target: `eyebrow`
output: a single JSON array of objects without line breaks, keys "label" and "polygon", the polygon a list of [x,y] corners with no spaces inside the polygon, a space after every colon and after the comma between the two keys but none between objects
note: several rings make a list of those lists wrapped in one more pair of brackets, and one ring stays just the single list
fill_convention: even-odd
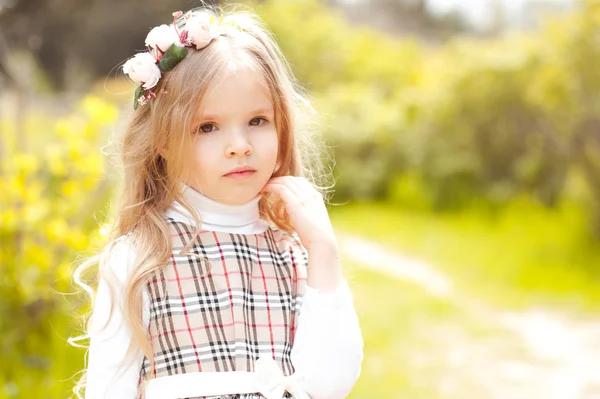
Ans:
[{"label": "eyebrow", "polygon": [[[253,111],[249,113],[253,115],[260,114],[266,114],[270,113],[274,111],[274,107],[268,107],[266,108],[261,108]],[[198,115],[197,119],[218,119],[216,115],[211,115],[205,114],[207,115]]]}]

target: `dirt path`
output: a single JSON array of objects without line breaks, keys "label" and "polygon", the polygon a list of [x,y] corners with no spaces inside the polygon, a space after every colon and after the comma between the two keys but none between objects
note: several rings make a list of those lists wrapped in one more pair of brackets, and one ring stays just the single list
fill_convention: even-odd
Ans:
[{"label": "dirt path", "polygon": [[[517,312],[503,310],[469,297],[454,289],[452,279],[432,266],[418,260],[408,258],[376,244],[354,236],[339,235],[341,250],[360,265],[421,287],[428,295],[449,303],[461,310],[461,318],[444,320],[426,327],[428,346],[419,348],[410,361],[421,369],[434,370],[435,383],[442,399],[600,399],[600,320],[587,320],[580,316],[553,309],[535,309]],[[422,381],[430,386],[432,381]]]}]

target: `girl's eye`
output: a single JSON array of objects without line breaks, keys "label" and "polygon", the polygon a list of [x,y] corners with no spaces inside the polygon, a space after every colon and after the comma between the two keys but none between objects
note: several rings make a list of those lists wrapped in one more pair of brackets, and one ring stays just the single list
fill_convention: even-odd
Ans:
[{"label": "girl's eye", "polygon": [[[199,131],[203,133],[209,133],[213,131],[213,127],[216,127],[212,124],[206,124],[199,127]],[[214,130],[216,130],[215,128]]]},{"label": "girl's eye", "polygon": [[[211,123],[207,123],[199,127],[197,130],[200,133],[210,133],[216,130],[218,130],[217,129],[215,125]],[[252,126],[261,126],[268,121],[266,119],[261,117],[257,117],[252,119],[249,124]]]},{"label": "girl's eye", "polygon": [[256,117],[258,118],[255,118],[250,121],[250,125],[253,126],[261,126],[261,120],[263,123],[266,122],[268,121],[266,119],[261,117]]}]

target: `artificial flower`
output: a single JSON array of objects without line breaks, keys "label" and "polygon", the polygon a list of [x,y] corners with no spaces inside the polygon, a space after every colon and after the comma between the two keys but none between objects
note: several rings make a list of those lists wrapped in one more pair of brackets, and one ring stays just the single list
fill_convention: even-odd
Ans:
[{"label": "artificial flower", "polygon": [[190,42],[195,46],[197,50],[204,48],[217,36],[217,30],[215,24],[210,24],[208,20],[200,16],[193,16],[186,21],[185,30],[188,32],[187,37]]},{"label": "artificial flower", "polygon": [[166,52],[169,47],[173,44],[181,47],[182,43],[180,42],[178,34],[173,25],[169,25],[163,24],[152,29],[148,34],[145,41],[146,46],[149,46],[154,49],[158,48],[162,53]]},{"label": "artificial flower", "polygon": [[149,89],[155,86],[161,77],[161,72],[156,62],[157,62],[155,58],[152,54],[147,52],[136,54],[133,58],[129,59],[123,66],[123,70],[132,80],[143,84],[143,89]]}]

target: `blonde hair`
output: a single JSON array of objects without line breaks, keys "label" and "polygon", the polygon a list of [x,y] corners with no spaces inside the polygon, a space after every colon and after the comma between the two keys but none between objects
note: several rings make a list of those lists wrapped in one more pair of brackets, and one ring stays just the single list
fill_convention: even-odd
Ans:
[{"label": "blonde hair", "polygon": [[[143,308],[142,295],[148,276],[166,265],[172,252],[170,235],[164,214],[175,199],[195,218],[197,233],[200,229],[200,217],[179,191],[178,178],[186,172],[186,149],[190,148],[192,115],[196,112],[207,85],[232,62],[238,62],[260,73],[267,83],[275,111],[275,124],[279,139],[278,168],[273,176],[289,175],[307,177],[328,200],[330,173],[325,173],[321,158],[323,154],[321,141],[315,137],[313,128],[316,114],[303,90],[296,82],[289,66],[270,32],[265,28],[262,21],[250,10],[239,11],[238,6],[226,10],[219,8],[195,8],[192,12],[205,12],[223,18],[221,23],[233,23],[243,28],[243,32],[220,36],[202,50],[189,49],[188,54],[175,68],[164,74],[155,88],[156,98],[135,109],[117,149],[124,171],[114,220],[108,236],[108,243],[102,252],[80,264],[75,271],[74,279],[91,297],[92,307],[95,299],[93,290],[81,280],[82,272],[99,262],[99,275],[104,276],[106,260],[117,240],[125,236],[135,248],[136,261],[124,287],[123,316],[132,333],[132,341],[122,362],[140,348],[154,368],[154,359],[151,345],[143,325],[142,314]],[[264,195],[259,202],[259,212],[263,219],[286,231],[294,231],[281,200]],[[90,337],[91,313],[84,317],[86,334],[70,339],[70,343]],[[73,390],[79,398],[85,385],[86,369]],[[109,315],[109,321],[114,308],[114,302]],[[109,283],[113,293],[115,288]]]}]

